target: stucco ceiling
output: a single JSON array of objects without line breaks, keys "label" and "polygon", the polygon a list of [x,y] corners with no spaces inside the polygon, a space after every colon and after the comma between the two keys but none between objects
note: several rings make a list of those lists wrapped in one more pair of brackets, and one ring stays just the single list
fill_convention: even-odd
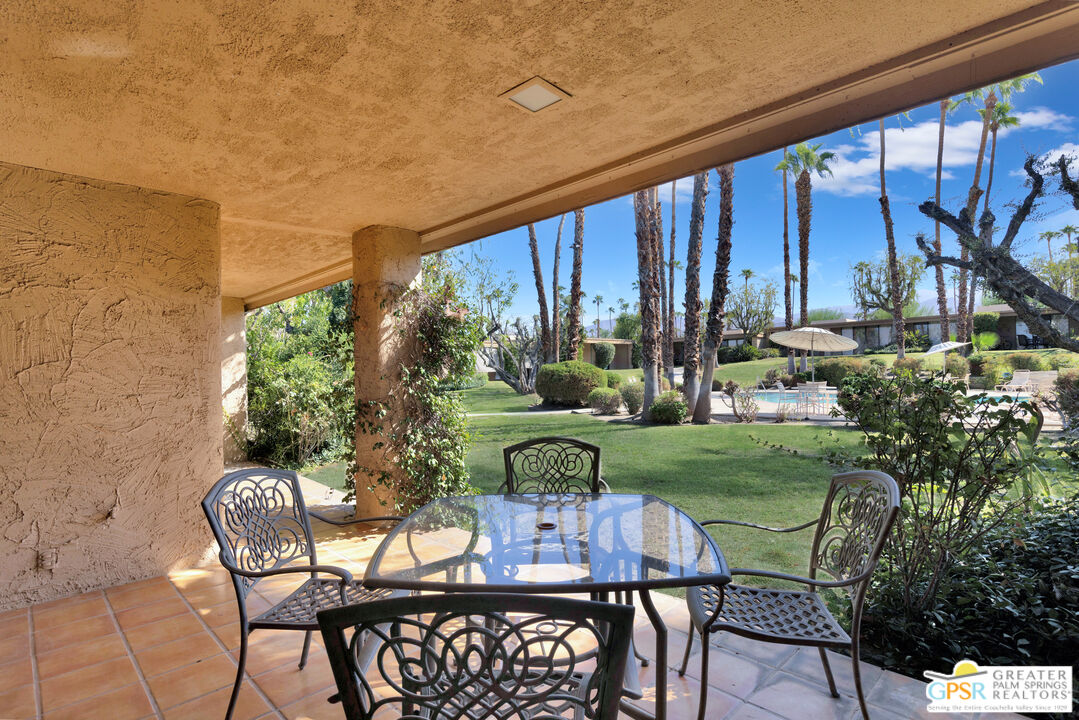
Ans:
[{"label": "stucco ceiling", "polygon": [[[859,71],[1040,4],[1024,0],[916,0],[880,3],[860,0],[628,2],[341,2],[337,0],[266,2],[35,1],[10,0],[0,7],[0,160],[208,198],[222,205],[222,293],[247,299],[349,259],[352,230],[379,223],[430,232],[611,165],[728,119],[742,116]],[[573,96],[534,115],[513,106],[498,95],[537,74]]]}]

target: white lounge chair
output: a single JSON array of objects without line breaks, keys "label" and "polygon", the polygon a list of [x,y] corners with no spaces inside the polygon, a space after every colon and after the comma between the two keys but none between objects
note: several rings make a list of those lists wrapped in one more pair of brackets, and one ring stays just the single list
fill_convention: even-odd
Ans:
[{"label": "white lounge chair", "polygon": [[1020,392],[1030,389],[1030,370],[1017,370],[1012,373],[1011,378],[1007,381],[996,386],[996,390],[1008,392]]}]

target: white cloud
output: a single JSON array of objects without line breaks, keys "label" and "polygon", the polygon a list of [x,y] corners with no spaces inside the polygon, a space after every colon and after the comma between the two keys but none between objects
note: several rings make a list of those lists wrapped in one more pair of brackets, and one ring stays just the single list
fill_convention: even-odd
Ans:
[{"label": "white cloud", "polygon": [[[1079,144],[1071,142],[1067,142],[1038,156],[1043,161],[1054,161],[1064,154],[1072,158],[1079,159]],[[1026,178],[1026,171],[1020,168],[1009,172],[1010,176]]]},{"label": "white cloud", "polygon": [[[840,196],[873,195],[879,193],[879,132],[874,130],[860,136],[855,145],[840,145],[832,150],[837,154],[832,177],[814,178],[814,187]],[[939,124],[934,121],[925,121],[906,128],[885,127],[887,172],[911,170],[935,177]],[[946,126],[942,168],[955,168],[971,166],[976,162],[981,137],[982,123],[978,120],[971,119]],[[1026,129],[1068,130],[1072,118],[1047,108],[1038,107],[1026,112],[1015,113],[1020,120],[1020,127]],[[1018,128],[1002,128],[998,134],[998,139],[1004,139]],[[948,179],[954,178],[954,174],[944,169],[943,178]]]}]

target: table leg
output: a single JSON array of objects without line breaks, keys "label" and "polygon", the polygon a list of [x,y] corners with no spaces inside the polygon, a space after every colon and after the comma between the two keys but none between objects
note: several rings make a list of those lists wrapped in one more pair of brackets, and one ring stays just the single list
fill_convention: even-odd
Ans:
[{"label": "table leg", "polygon": [[643,588],[639,593],[644,609],[652,624],[656,634],[656,658],[655,669],[656,683],[655,716],[656,720],[665,720],[666,716],[667,682],[667,653],[668,647],[666,626],[651,599],[649,590]]}]

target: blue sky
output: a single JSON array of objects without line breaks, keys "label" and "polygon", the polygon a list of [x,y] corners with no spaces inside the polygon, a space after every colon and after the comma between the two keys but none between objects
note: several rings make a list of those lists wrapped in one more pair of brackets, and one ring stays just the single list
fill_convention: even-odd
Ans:
[{"label": "blue sky", "polygon": [[[810,256],[809,307],[851,307],[847,273],[852,263],[882,257],[886,246],[878,199],[879,128],[875,122],[811,140],[840,155],[831,178],[813,178],[813,210]],[[999,220],[1010,218],[1011,204],[1024,196],[1022,164],[1027,153],[1067,152],[1079,155],[1079,97],[1072,91],[1079,86],[1079,60],[1041,71],[1044,85],[1034,83],[1011,100],[1022,122],[1021,127],[1000,131],[991,206]],[[921,231],[932,237],[934,225],[917,210],[917,204],[933,196],[939,111],[937,103],[912,110],[902,124],[895,118],[886,119],[886,179],[900,252],[916,252],[915,235]],[[732,279],[745,267],[782,287],[782,190],[780,174],[772,170],[782,157],[779,150],[741,162],[735,166]],[[602,317],[606,326],[607,309],[621,297],[632,304],[637,297],[632,285],[637,276],[632,198],[623,197],[585,208],[583,288],[587,294],[585,320],[595,322],[595,294],[604,296]],[[946,127],[942,200],[947,209],[957,213],[971,184],[981,128],[980,119],[972,108],[964,105],[949,116]],[[520,289],[510,315],[530,316],[538,312],[526,227],[494,235],[473,245],[474,249],[495,259],[498,268],[515,273]],[[1014,251],[1021,256],[1045,252],[1044,242],[1036,239],[1040,231],[1079,224],[1079,214],[1058,194],[1049,194],[1022,229]],[[701,271],[702,297],[710,296],[718,217],[718,181],[713,170],[710,178]],[[685,264],[692,177],[677,182],[676,255]],[[536,224],[545,284],[550,285],[558,217]],[[563,234],[560,280],[568,288],[572,263],[573,217],[569,214]],[[790,228],[792,268],[797,273],[797,229],[793,186],[790,182]],[[935,299],[933,273],[927,270],[918,292],[922,300]],[[661,188],[665,232],[669,234],[670,184]],[[684,271],[677,272],[676,307],[683,310]],[[953,235],[941,228],[946,252],[957,248]],[[782,315],[782,291],[777,313]]]}]

